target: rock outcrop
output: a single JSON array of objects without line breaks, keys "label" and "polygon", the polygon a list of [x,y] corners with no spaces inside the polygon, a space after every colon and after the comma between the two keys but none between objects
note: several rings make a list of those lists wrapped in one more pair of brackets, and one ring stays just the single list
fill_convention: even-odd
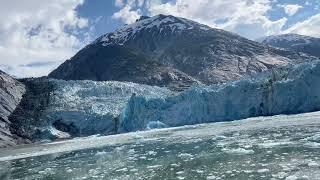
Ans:
[{"label": "rock outcrop", "polygon": [[20,141],[21,139],[10,131],[10,126],[12,123],[9,119],[10,116],[14,111],[19,104],[25,92],[25,86],[21,83],[5,73],[1,71],[0,72],[0,147],[3,147],[10,146],[14,145]]}]

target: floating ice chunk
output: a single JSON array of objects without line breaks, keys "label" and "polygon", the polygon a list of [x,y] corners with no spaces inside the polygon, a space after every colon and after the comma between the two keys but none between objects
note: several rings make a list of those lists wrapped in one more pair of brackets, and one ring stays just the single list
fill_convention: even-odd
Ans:
[{"label": "floating ice chunk", "polygon": [[317,162],[311,161],[313,162],[309,162],[308,165],[310,167],[319,167],[320,166]]},{"label": "floating ice chunk", "polygon": [[194,156],[192,154],[186,153],[182,153],[177,156],[181,158],[184,160],[192,160]]},{"label": "floating ice chunk", "polygon": [[305,147],[314,148],[320,148],[320,143],[314,142],[308,142],[304,144]]},{"label": "floating ice chunk", "polygon": [[115,171],[118,172],[125,172],[129,170],[126,168],[122,168]]},{"label": "floating ice chunk", "polygon": [[241,148],[233,149],[231,149],[223,148],[222,151],[227,153],[230,154],[240,155],[253,154],[254,152],[253,150],[249,150]]},{"label": "floating ice chunk", "polygon": [[294,175],[289,175],[291,176],[286,177],[286,180],[298,180],[299,178],[298,177]]},{"label": "floating ice chunk", "polygon": [[170,166],[174,167],[178,167],[181,166],[175,163],[171,164],[170,165]]},{"label": "floating ice chunk", "polygon": [[204,173],[204,171],[202,170],[196,170],[196,172],[200,174]]},{"label": "floating ice chunk", "polygon": [[165,128],[170,127],[165,124],[159,121],[152,121],[147,124],[147,129],[154,129]]},{"label": "floating ice chunk", "polygon": [[154,169],[162,167],[162,165],[154,165],[150,166],[147,166],[147,169]]},{"label": "floating ice chunk", "polygon": [[207,176],[206,179],[209,180],[215,180],[217,177],[213,175],[211,176]]},{"label": "floating ice chunk", "polygon": [[108,153],[104,151],[100,151],[95,154],[99,156],[105,155]]},{"label": "floating ice chunk", "polygon": [[256,171],[259,173],[266,173],[270,171],[269,169],[263,168],[265,169],[260,169]]},{"label": "floating ice chunk", "polygon": [[259,146],[261,146],[263,148],[272,148],[276,146],[284,146],[294,144],[292,142],[286,141],[288,142],[282,141],[284,142],[268,142],[259,144]]},{"label": "floating ice chunk", "polygon": [[146,154],[154,156],[157,155],[157,152],[153,151],[150,151]]}]

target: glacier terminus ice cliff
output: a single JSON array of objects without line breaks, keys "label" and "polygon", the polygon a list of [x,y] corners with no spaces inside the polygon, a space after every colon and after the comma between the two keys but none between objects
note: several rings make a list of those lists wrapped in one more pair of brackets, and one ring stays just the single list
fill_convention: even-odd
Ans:
[{"label": "glacier terminus ice cliff", "polygon": [[169,127],[212,122],[227,121],[259,116],[268,116],[282,114],[294,114],[320,110],[320,84],[318,83],[320,78],[320,62],[298,65],[294,67],[280,68],[264,73],[257,77],[253,78],[249,78],[221,85],[207,86],[196,86],[175,96],[149,99],[142,96],[133,96],[125,108],[121,117],[122,121],[121,130],[127,132],[141,130],[148,128],[154,123]]},{"label": "glacier terminus ice cliff", "polygon": [[[25,83],[43,90],[34,90],[33,94],[36,99],[43,97],[44,101],[40,111],[34,111],[34,107],[30,109],[30,104],[34,103],[34,98],[25,98],[12,116],[12,123],[20,126],[15,133],[32,140],[40,141],[100,134],[105,135],[167,127],[172,127],[212,122],[228,121],[260,116],[268,116],[282,114],[295,114],[320,110],[320,83],[320,62],[314,62],[280,68],[266,72],[254,77],[248,77],[238,81],[213,86],[196,85],[188,90],[179,93],[160,87],[123,82],[68,81],[51,79],[33,80],[25,80]],[[25,115],[34,113],[31,117]]]}]

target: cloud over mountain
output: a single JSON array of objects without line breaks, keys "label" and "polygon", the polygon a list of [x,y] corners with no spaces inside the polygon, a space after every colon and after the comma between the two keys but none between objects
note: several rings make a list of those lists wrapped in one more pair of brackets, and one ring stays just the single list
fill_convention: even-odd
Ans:
[{"label": "cloud over mountain", "polygon": [[[85,28],[88,24],[88,20],[84,18],[79,17],[75,9],[85,1],[81,0],[55,0],[51,1],[31,0],[25,1],[11,0],[9,1],[1,0],[0,15],[0,66],[9,73],[19,77],[46,75],[50,69],[52,69],[57,66],[60,62],[74,54],[77,49],[83,46],[82,42],[76,36],[78,29]],[[25,66],[25,65],[36,62],[49,62],[53,61],[57,63],[47,63],[42,66]]]}]

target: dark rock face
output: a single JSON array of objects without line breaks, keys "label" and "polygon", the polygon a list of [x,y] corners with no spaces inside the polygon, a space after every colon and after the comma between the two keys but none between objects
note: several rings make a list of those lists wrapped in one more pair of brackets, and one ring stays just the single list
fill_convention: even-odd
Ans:
[{"label": "dark rock face", "polygon": [[320,38],[317,38],[306,36],[295,34],[282,34],[284,35],[270,36],[268,37],[263,40],[262,43],[270,45],[275,47],[284,48],[290,49],[295,51],[300,52],[306,53],[317,57],[320,57]]},{"label": "dark rock face", "polygon": [[26,92],[22,99],[20,103],[15,110],[11,115],[9,119],[12,123],[10,126],[11,132],[20,136],[27,140],[32,141],[38,137],[34,137],[36,129],[34,127],[46,125],[46,120],[42,118],[44,112],[47,108],[49,104],[50,100],[50,94],[53,90],[53,86],[48,79],[44,78],[37,78],[35,79],[24,79],[20,81],[26,86]]},{"label": "dark rock face", "polygon": [[0,148],[14,145],[20,141],[21,139],[15,135],[10,131],[10,126],[12,122],[10,121],[9,117],[14,111],[20,102],[25,92],[25,86],[21,83],[8,75],[1,71],[0,72]]},{"label": "dark rock face", "polygon": [[184,89],[184,83],[190,84],[199,83],[197,80],[178,70],[164,65],[158,62],[147,60],[142,54],[136,53],[132,50],[121,46],[104,46],[97,44],[93,44],[81,51],[75,56],[72,59],[65,62],[56,70],[52,72],[49,76],[56,79],[75,80],[114,81],[123,81],[147,84],[150,85],[167,86],[173,89]]},{"label": "dark rock face", "polygon": [[67,80],[79,80],[84,79],[102,81],[107,80],[128,81],[160,86],[167,86],[171,89],[176,90],[182,90],[190,86],[195,83],[211,84],[220,83],[241,78],[242,76],[255,74],[272,68],[314,60],[318,58],[289,50],[275,48],[249,40],[229,32],[208,27],[189,20],[172,16],[159,15],[152,17],[143,17],[133,24],[125,26],[114,32],[105,35],[99,38],[94,42],[83,49],[72,58],[64,63],[49,75],[49,77]]}]

